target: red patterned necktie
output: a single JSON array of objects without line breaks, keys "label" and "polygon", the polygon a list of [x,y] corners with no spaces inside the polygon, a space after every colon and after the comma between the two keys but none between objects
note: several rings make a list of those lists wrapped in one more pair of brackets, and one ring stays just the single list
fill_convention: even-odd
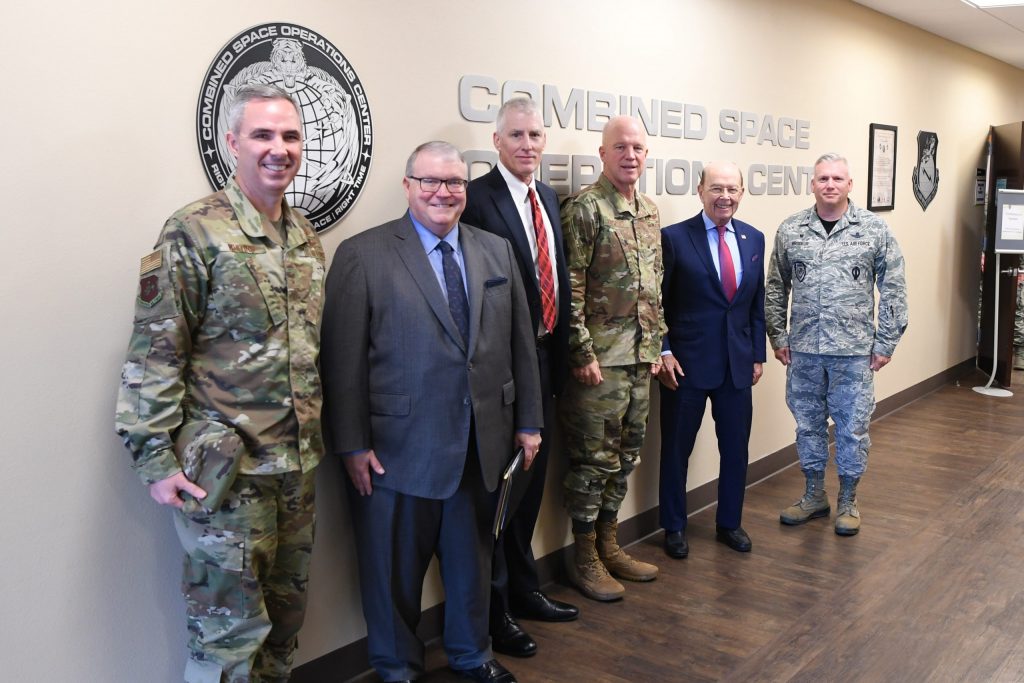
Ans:
[{"label": "red patterned necktie", "polygon": [[542,321],[545,328],[550,332],[554,329],[557,314],[555,302],[555,294],[553,273],[547,236],[540,207],[534,189],[529,187],[528,196],[530,201],[537,246],[537,271],[541,297],[542,309]]},{"label": "red patterned necktie", "polygon": [[736,275],[731,253],[725,239],[726,229],[726,225],[719,225],[717,229],[719,236],[719,241],[718,246],[721,277],[724,292],[728,300],[731,302],[736,292]]}]

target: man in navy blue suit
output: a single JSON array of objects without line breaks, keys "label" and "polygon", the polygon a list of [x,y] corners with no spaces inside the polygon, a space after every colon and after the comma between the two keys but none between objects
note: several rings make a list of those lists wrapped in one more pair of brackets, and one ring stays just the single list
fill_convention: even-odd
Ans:
[{"label": "man in navy blue suit", "polygon": [[671,558],[685,558],[689,551],[686,535],[686,481],[688,461],[710,397],[720,456],[716,538],[734,550],[749,553],[752,544],[741,523],[752,416],[752,386],[758,382],[766,356],[764,305],[764,235],[754,227],[733,218],[744,192],[742,172],[734,163],[714,162],[704,168],[697,189],[704,208],[698,216],[662,229],[664,266],[663,301],[668,332],[663,342],[663,368],[660,373],[662,445],[660,479],[660,522],[665,531],[664,549]]}]

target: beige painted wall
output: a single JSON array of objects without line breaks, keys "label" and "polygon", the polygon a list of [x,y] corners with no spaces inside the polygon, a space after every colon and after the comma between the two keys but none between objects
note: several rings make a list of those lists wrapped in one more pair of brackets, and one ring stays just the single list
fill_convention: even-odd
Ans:
[{"label": "beige painted wall", "polygon": [[[882,399],[972,356],[980,213],[973,205],[973,180],[988,125],[1024,119],[1024,73],[845,1],[680,0],[626,4],[601,0],[504,3],[456,1],[448,6],[390,0],[298,0],[288,5],[264,0],[44,3],[10,0],[0,8],[7,87],[3,102],[6,160],[1,171],[6,216],[1,233],[7,257],[0,274],[4,338],[2,355],[4,504],[0,661],[9,680],[179,681],[183,660],[183,610],[177,593],[179,550],[168,513],[155,506],[128,468],[128,458],[112,431],[114,395],[130,325],[137,258],[149,249],[166,215],[208,190],[194,147],[194,111],[201,77],[223,42],[248,25],[284,19],[321,31],[352,61],[370,97],[377,147],[365,192],[345,222],[323,236],[329,254],[344,237],[398,215],[404,208],[399,182],[407,152],[419,141],[444,137],[465,148],[490,149],[490,126],[461,120],[457,106],[457,80],[470,73],[556,85],[565,94],[572,87],[703,104],[712,118],[707,141],[650,138],[652,157],[807,165],[826,150],[844,151],[852,160],[856,202],[865,202],[868,123],[899,126],[896,210],[887,215],[907,256],[912,324],[892,364],[878,376],[877,395]],[[363,636],[352,541],[336,463],[329,460],[320,472],[320,525],[300,661],[310,660]],[[715,134],[718,109],[731,108],[811,120],[809,151],[721,144]],[[783,401],[783,371],[773,361],[757,389],[752,458],[775,451],[793,441],[792,421]],[[912,198],[910,180],[919,129],[938,132],[939,195],[925,213]],[[810,204],[809,196],[748,197],[738,215],[773,236],[780,219]],[[622,517],[656,506],[657,419]],[[566,543],[568,527],[552,485],[534,550],[543,555]],[[599,133],[551,129],[549,153],[596,154]],[[691,468],[691,487],[716,477],[714,441],[702,432]],[[656,197],[667,224],[697,212],[696,197]],[[441,593],[433,579],[424,602],[436,604]],[[644,16],[632,18],[622,8],[635,7]]]}]

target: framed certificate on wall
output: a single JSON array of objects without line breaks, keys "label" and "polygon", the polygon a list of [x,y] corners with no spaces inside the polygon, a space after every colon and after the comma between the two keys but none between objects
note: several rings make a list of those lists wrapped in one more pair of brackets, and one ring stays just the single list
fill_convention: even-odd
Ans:
[{"label": "framed certificate on wall", "polygon": [[897,128],[894,126],[872,123],[869,128],[869,168],[867,209],[874,211],[885,211],[894,209],[894,190],[897,144]]}]

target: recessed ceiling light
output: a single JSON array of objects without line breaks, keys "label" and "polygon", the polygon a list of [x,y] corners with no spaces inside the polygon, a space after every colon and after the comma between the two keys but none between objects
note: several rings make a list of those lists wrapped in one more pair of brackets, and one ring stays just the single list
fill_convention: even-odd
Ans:
[{"label": "recessed ceiling light", "polygon": [[1007,0],[962,0],[964,3],[980,9],[984,9],[1006,7],[1017,7],[1024,6],[1024,0],[1019,1]]}]

